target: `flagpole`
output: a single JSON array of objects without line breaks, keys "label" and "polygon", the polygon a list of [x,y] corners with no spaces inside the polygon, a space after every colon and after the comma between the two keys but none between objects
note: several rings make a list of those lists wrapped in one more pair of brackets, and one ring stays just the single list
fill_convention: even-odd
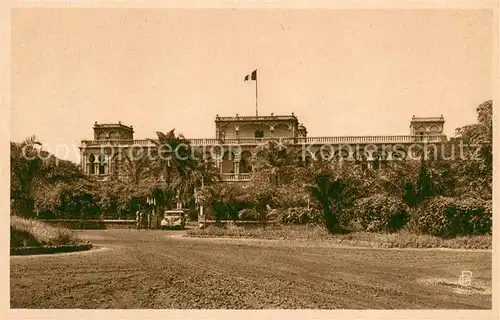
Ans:
[{"label": "flagpole", "polygon": [[[256,116],[258,116],[258,85],[257,80],[258,82],[258,76],[256,72],[256,77],[255,81],[256,87]],[[257,73],[257,70],[256,71]]]}]

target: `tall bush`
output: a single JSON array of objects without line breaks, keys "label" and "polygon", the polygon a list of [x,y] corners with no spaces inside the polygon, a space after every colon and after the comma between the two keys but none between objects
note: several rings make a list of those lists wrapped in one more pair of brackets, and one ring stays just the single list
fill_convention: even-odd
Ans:
[{"label": "tall bush", "polygon": [[238,219],[238,212],[244,209],[252,208],[252,206],[245,197],[241,185],[234,183],[228,183],[224,184],[215,184],[207,188],[202,192],[200,192],[200,198],[203,205],[211,206],[212,218],[218,221],[227,219],[236,220]]},{"label": "tall bush", "polygon": [[431,198],[422,203],[417,210],[412,218],[412,227],[421,232],[437,236],[445,237],[449,237],[485,234],[492,232],[492,206],[490,201],[474,198],[459,199],[439,196]]},{"label": "tall bush", "polygon": [[393,232],[398,230],[405,226],[408,221],[409,216],[407,207],[401,199],[397,197],[385,194],[378,194],[359,199],[355,202],[352,219],[358,221],[364,230],[377,232],[381,231],[386,232]]}]

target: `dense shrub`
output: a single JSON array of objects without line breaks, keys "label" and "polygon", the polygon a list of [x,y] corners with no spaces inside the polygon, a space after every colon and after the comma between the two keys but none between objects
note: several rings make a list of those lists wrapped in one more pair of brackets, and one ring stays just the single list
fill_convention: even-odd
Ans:
[{"label": "dense shrub", "polygon": [[216,184],[207,189],[203,195],[203,203],[210,207],[211,217],[216,220],[238,220],[238,212],[244,209],[251,208],[251,205],[246,198],[242,188],[240,185],[233,183],[229,183],[225,184]]},{"label": "dense shrub", "polygon": [[94,189],[96,189],[96,185],[89,181],[80,178],[80,180],[69,182],[60,182],[53,184],[39,184],[34,192],[35,204],[35,209],[38,218],[63,218],[67,219],[96,218],[99,216],[99,207],[94,196]]},{"label": "dense shrub", "polygon": [[358,221],[363,229],[367,231],[378,231],[391,232],[396,231],[405,226],[408,221],[408,209],[401,199],[396,197],[384,194],[376,194],[372,196],[362,198],[356,201],[354,206],[352,219]]},{"label": "dense shrub", "polygon": [[474,198],[459,199],[447,197],[434,197],[424,202],[418,209],[414,217],[412,217],[412,225],[416,230],[420,232],[443,237],[453,237],[461,235],[477,235],[490,233],[492,229],[492,205],[490,201]]},{"label": "dense shrub", "polygon": [[315,200],[309,194],[305,186],[300,183],[291,183],[287,185],[280,188],[276,188],[276,190],[273,194],[273,198],[272,201],[275,206],[284,209],[292,207],[306,207],[309,199],[309,203],[310,202]]},{"label": "dense shrub", "polygon": [[317,225],[322,223],[323,219],[322,212],[319,210],[311,208],[310,209],[301,207],[294,207],[283,210],[280,214],[278,218],[280,223],[287,224],[313,224]]},{"label": "dense shrub", "polygon": [[364,186],[362,177],[358,169],[350,165],[340,164],[337,163],[327,167],[320,167],[320,171],[314,174],[313,182],[307,186],[310,193],[322,210],[325,226],[332,234],[337,233],[343,233],[346,231],[343,226],[346,219],[346,215],[352,207],[355,201],[364,191]]},{"label": "dense shrub", "polygon": [[243,186],[236,183],[231,183],[217,184],[212,186],[202,194],[203,199],[202,203],[210,207],[212,218],[216,220],[257,220],[263,222],[267,221],[269,217],[270,209],[274,204],[273,200],[275,189],[268,183],[260,182],[255,184],[251,184]]},{"label": "dense shrub", "polygon": [[272,201],[274,194],[276,190],[271,183],[260,183],[258,184],[245,186],[242,191],[243,191],[241,197],[239,198],[240,202],[246,203],[252,208],[259,213],[258,220],[266,220],[266,214],[269,210],[269,206],[273,206],[274,204]]}]

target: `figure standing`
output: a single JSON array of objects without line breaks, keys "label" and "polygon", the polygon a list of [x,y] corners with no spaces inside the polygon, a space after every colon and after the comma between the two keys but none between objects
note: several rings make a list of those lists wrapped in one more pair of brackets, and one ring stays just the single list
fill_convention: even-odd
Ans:
[{"label": "figure standing", "polygon": [[140,229],[140,207],[139,207],[136,212],[136,228],[139,229]]},{"label": "figure standing", "polygon": [[145,229],[145,218],[144,216],[145,214],[143,210],[140,210],[140,221],[141,229]]}]

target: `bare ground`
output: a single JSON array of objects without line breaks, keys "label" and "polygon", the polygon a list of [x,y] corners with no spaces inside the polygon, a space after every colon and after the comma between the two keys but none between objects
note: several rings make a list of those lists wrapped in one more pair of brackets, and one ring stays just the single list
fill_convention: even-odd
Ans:
[{"label": "bare ground", "polygon": [[[243,241],[183,238],[177,236],[178,232],[118,230],[80,231],[81,236],[89,239],[96,248],[87,252],[34,256],[10,257],[11,293],[11,308],[219,308],[258,309],[262,308],[381,309],[491,309],[491,265],[492,255],[490,251],[414,250],[351,248],[299,243],[294,241]],[[463,269],[473,272],[472,287],[462,288],[457,281]]]}]

